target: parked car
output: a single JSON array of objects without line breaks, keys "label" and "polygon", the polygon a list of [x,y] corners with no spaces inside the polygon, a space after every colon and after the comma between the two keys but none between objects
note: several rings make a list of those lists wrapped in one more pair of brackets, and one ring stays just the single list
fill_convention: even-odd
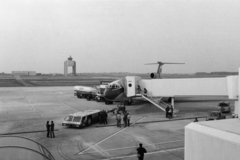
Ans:
[{"label": "parked car", "polygon": [[231,113],[231,111],[230,102],[221,102],[217,105],[221,107],[220,108],[219,110],[223,113]]},{"label": "parked car", "polygon": [[211,111],[206,119],[207,121],[211,120],[215,120],[226,119],[226,116],[221,113],[221,111],[212,111],[212,113]]},{"label": "parked car", "polygon": [[233,113],[232,116],[232,118],[238,118],[238,114]]}]

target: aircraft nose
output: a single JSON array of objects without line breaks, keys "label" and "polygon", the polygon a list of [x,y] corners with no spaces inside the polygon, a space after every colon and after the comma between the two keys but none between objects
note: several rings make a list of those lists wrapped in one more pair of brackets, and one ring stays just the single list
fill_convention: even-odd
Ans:
[{"label": "aircraft nose", "polygon": [[106,88],[103,95],[104,95],[104,98],[112,101],[116,100],[116,98],[124,92],[124,89],[122,88],[115,90],[117,89],[107,88]]},{"label": "aircraft nose", "polygon": [[110,88],[106,88],[104,91],[103,95],[104,97],[105,98],[109,100],[113,99],[112,98],[112,92]]}]

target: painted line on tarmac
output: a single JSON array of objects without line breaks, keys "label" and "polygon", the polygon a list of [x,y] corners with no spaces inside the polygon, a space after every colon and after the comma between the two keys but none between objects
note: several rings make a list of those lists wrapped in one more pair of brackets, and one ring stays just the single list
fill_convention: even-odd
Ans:
[{"label": "painted line on tarmac", "polygon": [[[169,149],[167,150],[162,150],[158,151],[148,152],[144,154],[145,156],[148,155],[160,153],[164,153],[168,152],[181,150],[185,148],[184,147],[180,147],[180,148]],[[102,160],[106,160],[121,159],[131,157],[137,157],[137,155],[135,154],[133,155],[122,156],[109,158],[103,159],[99,159]]]},{"label": "painted line on tarmac", "polygon": [[[155,143],[147,145],[143,145],[146,146],[154,146],[155,145],[168,144],[170,143],[181,142],[185,140],[177,140],[175,141],[171,141],[159,143]],[[130,146],[128,147],[116,148],[114,149],[102,150],[104,152],[108,151],[112,151],[125,149],[134,148],[138,148],[135,146]],[[89,154],[99,152],[97,151],[91,151],[93,152],[88,152],[84,154]]]},{"label": "painted line on tarmac", "polygon": [[[104,141],[119,133],[127,129],[129,127],[125,127],[127,128],[124,128],[107,137],[93,145],[78,153],[76,154],[80,154],[78,155],[82,154],[88,150],[99,144]],[[145,118],[146,117],[143,117],[141,118],[130,125],[131,126],[138,122],[139,121]]]},{"label": "painted line on tarmac", "polygon": [[31,106],[33,110],[33,111],[37,111],[36,110],[31,103],[27,97],[27,96],[24,95],[24,96],[27,100],[28,102]]},{"label": "painted line on tarmac", "polygon": [[53,99],[54,99],[58,102],[64,105],[65,106],[66,106],[74,110],[75,111],[79,111],[66,104],[58,100],[57,98],[53,97]]}]

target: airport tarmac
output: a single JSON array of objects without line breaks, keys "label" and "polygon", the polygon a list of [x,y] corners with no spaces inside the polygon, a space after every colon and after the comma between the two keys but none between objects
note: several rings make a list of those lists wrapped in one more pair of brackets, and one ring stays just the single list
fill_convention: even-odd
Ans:
[{"label": "airport tarmac", "polygon": [[[218,109],[217,104],[221,101],[227,98],[223,97],[180,98],[176,98],[175,107],[180,111],[177,117],[170,120],[165,118],[165,113],[153,105],[146,101],[138,99],[130,106],[125,107],[131,116],[131,126],[126,128],[120,128],[116,127],[115,115],[111,113],[108,114],[108,125],[96,124],[81,129],[73,128],[69,128],[61,125],[63,118],[68,114],[87,109],[101,109],[108,110],[116,107],[116,103],[110,105],[106,105],[102,102],[90,101],[83,99],[79,99],[74,96],[73,87],[16,87],[6,88],[2,87],[0,91],[0,134],[5,134],[11,136],[19,136],[31,139],[39,143],[48,149],[52,154],[56,160],[77,160],[81,159],[88,160],[102,159],[133,160],[137,159],[136,154],[136,149],[141,142],[148,152],[144,158],[148,160],[156,160],[160,159],[171,160],[180,160],[184,159],[184,127],[193,121],[195,117],[203,117],[198,120],[204,122],[208,112],[214,110]],[[54,121],[56,131],[55,132],[56,138],[46,138],[46,121]],[[233,107],[232,101],[230,106]]]}]

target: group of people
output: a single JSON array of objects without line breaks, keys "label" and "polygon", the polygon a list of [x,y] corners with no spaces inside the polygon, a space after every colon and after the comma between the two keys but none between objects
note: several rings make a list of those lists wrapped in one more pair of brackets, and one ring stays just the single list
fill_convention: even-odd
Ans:
[{"label": "group of people", "polygon": [[121,110],[123,114],[126,113],[126,108],[124,103],[121,103],[118,105],[117,106],[116,112],[119,113]]},{"label": "group of people", "polygon": [[50,125],[48,120],[46,124],[47,132],[47,137],[50,138],[48,137],[53,138],[55,138],[54,129],[54,123],[52,120]]},{"label": "group of people", "polygon": [[102,124],[108,124],[107,120],[108,116],[107,111],[103,110],[99,112],[99,123]]},{"label": "group of people", "polygon": [[126,127],[130,126],[130,121],[131,117],[129,113],[125,112],[123,113],[123,117],[120,112],[117,112],[116,118],[117,122],[117,127],[121,127],[121,121],[122,119],[124,123],[124,127]]},{"label": "group of people", "polygon": [[170,118],[169,119],[173,118],[173,108],[170,104],[170,108],[168,105],[165,110],[166,114],[166,118]]}]

